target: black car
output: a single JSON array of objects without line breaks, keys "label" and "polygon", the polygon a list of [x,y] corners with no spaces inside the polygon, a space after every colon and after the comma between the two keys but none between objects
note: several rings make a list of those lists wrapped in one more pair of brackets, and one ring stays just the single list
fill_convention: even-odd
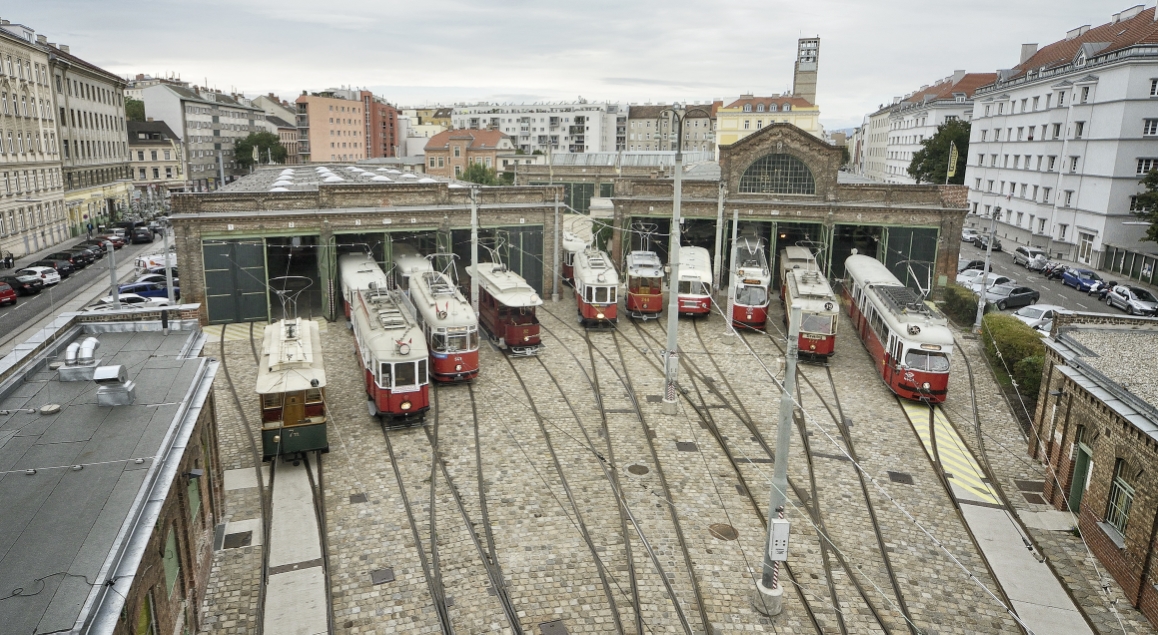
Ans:
[{"label": "black car", "polygon": [[82,247],[92,252],[98,260],[104,257],[106,248],[103,243],[93,240],[95,241],[86,241],[79,244],[78,247]]},{"label": "black car", "polygon": [[[982,270],[985,266],[985,261],[978,259],[971,260],[966,258],[959,258],[958,267],[958,273],[968,270]],[[993,263],[990,263],[989,267],[989,271],[992,272]]]},{"label": "black car", "polygon": [[62,280],[68,277],[77,270],[69,259],[60,259],[49,257],[33,263],[32,266],[50,267],[56,270]]},{"label": "black car", "polygon": [[149,243],[153,242],[155,237],[152,231],[147,227],[136,227],[131,230],[130,237],[130,241],[132,244],[143,243]]},{"label": "black car", "polygon": [[[146,269],[146,273],[151,274],[158,274],[165,275],[165,266],[156,266]],[[175,266],[171,267],[172,272],[172,276],[175,280],[179,278],[178,272],[178,268]]]},{"label": "black car", "polygon": [[[974,240],[974,245],[978,248],[983,250],[987,249],[990,237],[988,234],[981,234]],[[992,251],[1001,252],[1002,250],[1002,246],[1000,240],[995,238],[993,242]]]},{"label": "black car", "polygon": [[72,265],[74,270],[78,270],[88,266],[87,258],[82,257],[69,251],[60,251],[48,254],[45,258],[47,260],[52,260],[65,261]]},{"label": "black car", "polygon": [[65,250],[84,261],[85,265],[86,266],[94,264],[97,258],[95,250],[89,249],[85,247],[78,246]]},{"label": "black car", "polygon": [[40,277],[31,275],[0,275],[0,282],[7,284],[15,290],[18,295],[33,295],[37,294],[43,289],[44,283]]}]

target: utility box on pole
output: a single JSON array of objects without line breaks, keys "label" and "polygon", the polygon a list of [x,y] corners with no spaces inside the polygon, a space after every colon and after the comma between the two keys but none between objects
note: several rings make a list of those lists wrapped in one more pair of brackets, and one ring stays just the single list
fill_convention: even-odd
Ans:
[{"label": "utility box on pole", "polygon": [[788,553],[790,533],[790,523],[787,519],[774,518],[769,521],[769,525],[767,553],[769,560],[777,562],[784,562],[788,560]]}]

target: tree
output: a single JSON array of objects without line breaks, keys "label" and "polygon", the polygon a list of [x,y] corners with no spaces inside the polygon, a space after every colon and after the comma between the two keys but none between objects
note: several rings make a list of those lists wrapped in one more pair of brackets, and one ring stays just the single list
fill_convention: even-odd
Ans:
[{"label": "tree", "polygon": [[949,178],[948,183],[964,184],[971,125],[956,118],[940,125],[933,136],[921,142],[923,147],[914,154],[908,170],[909,175],[920,182],[941,184],[946,182],[951,144],[955,145],[957,151],[956,172],[954,176]]},{"label": "tree", "polygon": [[126,120],[131,121],[142,122],[146,121],[145,109],[143,101],[130,98],[125,98],[124,103]]},{"label": "tree", "polygon": [[474,162],[469,165],[458,178],[461,180],[476,183],[483,185],[501,185],[500,180],[495,169],[488,167],[483,164],[478,162]]},{"label": "tree", "polygon": [[1136,196],[1131,205],[1132,213],[1141,220],[1150,223],[1143,240],[1148,241],[1158,242],[1158,169],[1149,171],[1140,183],[1146,187],[1146,191]]},{"label": "tree", "polygon": [[[240,167],[247,170],[256,163],[265,163],[270,156],[275,163],[284,163],[287,152],[276,135],[267,131],[250,133],[247,137],[236,140],[234,150],[234,157]],[[254,148],[257,148],[259,159],[255,162],[254,155]]]},{"label": "tree", "polygon": [[850,153],[846,145],[839,146],[842,153],[842,157],[841,166],[847,166],[850,162],[851,158]]}]

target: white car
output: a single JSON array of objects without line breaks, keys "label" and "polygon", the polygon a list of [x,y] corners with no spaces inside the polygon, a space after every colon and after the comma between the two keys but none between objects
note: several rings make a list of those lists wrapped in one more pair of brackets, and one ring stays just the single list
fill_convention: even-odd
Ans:
[{"label": "white car", "polygon": [[37,266],[32,266],[19,270],[14,273],[19,276],[26,275],[35,276],[43,280],[44,286],[50,286],[58,284],[61,280],[59,273],[54,268]]},{"label": "white car", "polygon": [[980,279],[984,272],[980,269],[968,269],[959,273],[956,278],[957,284],[964,286],[968,288],[972,288],[972,285]]},{"label": "white car", "polygon": [[[124,306],[147,308],[153,308],[171,305],[167,298],[154,298],[141,296],[133,293],[124,293],[117,296],[123,308]],[[96,305],[90,309],[106,310],[113,305],[113,300],[112,296],[105,296],[97,301]]]},{"label": "white car", "polygon": [[[990,273],[985,277],[984,284],[984,288],[988,290],[997,285],[1004,284],[1012,284],[1017,283],[1012,278],[998,274]],[[970,289],[976,294],[981,294],[983,278],[979,277],[972,282]]]},{"label": "white car", "polygon": [[1011,315],[1033,328],[1038,328],[1052,322],[1054,317],[1057,313],[1068,311],[1064,307],[1056,305],[1038,304],[1022,307]]}]

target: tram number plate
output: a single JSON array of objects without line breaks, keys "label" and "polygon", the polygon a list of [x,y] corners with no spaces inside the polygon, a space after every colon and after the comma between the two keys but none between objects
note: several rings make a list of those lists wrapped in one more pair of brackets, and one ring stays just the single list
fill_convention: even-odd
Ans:
[{"label": "tram number plate", "polygon": [[801,334],[804,339],[813,340],[820,340],[825,339],[823,335],[805,333]]}]

